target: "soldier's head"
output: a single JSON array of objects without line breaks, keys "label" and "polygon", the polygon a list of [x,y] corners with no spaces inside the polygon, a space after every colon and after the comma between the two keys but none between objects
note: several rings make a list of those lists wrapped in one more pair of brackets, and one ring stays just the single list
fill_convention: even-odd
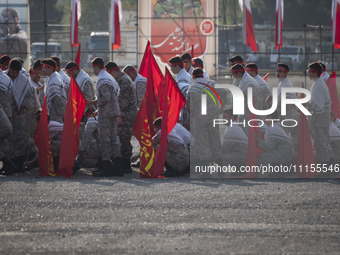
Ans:
[{"label": "soldier's head", "polygon": [[56,63],[56,71],[59,72],[61,68],[60,59],[58,56],[52,56],[51,59],[53,59]]},{"label": "soldier's head", "polygon": [[15,80],[18,76],[22,68],[22,65],[20,61],[18,60],[11,60],[9,66],[8,76],[13,80]]},{"label": "soldier's head", "polygon": [[35,60],[34,64],[33,62],[32,70],[38,73],[39,73],[40,76],[43,75],[42,68],[43,66],[40,59],[36,59],[38,60]]},{"label": "soldier's head", "polygon": [[289,72],[289,66],[287,64],[283,63],[278,63],[276,69],[276,75],[279,80],[281,80],[287,77]]},{"label": "soldier's head", "polygon": [[156,119],[155,120],[153,123],[154,127],[155,134],[156,133],[161,129],[162,123],[162,117],[160,117]]},{"label": "soldier's head", "polygon": [[311,80],[315,80],[319,78],[322,72],[323,72],[322,67],[318,62],[314,62],[308,65],[308,75]]},{"label": "soldier's head", "polygon": [[56,63],[53,59],[49,58],[48,58],[41,60],[42,66],[43,64],[42,70],[45,76],[50,76],[54,71],[55,73],[56,67]]},{"label": "soldier's head", "polygon": [[231,67],[231,72],[234,78],[238,81],[240,81],[242,79],[243,75],[245,72],[244,66],[241,64],[236,64]]},{"label": "soldier's head", "polygon": [[183,68],[183,62],[181,58],[177,56],[178,57],[173,57],[169,59],[170,67],[171,65],[171,70],[174,74],[178,74]]},{"label": "soldier's head", "polygon": [[257,76],[258,72],[258,68],[256,64],[254,63],[250,63],[246,64],[246,69],[247,73],[253,77]]},{"label": "soldier's head", "polygon": [[98,57],[94,58],[91,62],[93,71],[96,76],[98,76],[99,72],[103,69],[104,69],[104,63],[103,58]]},{"label": "soldier's head", "polygon": [[192,57],[189,53],[185,53],[181,55],[181,58],[184,64],[184,67],[188,73],[192,65]]},{"label": "soldier's head", "polygon": [[326,65],[322,62],[318,62],[322,67],[322,71],[325,72],[327,71],[327,69]]},{"label": "soldier's head", "polygon": [[138,75],[137,70],[134,66],[130,65],[126,65],[123,69],[123,73],[124,72],[130,77],[132,81],[136,81],[135,80],[137,76]]},{"label": "soldier's head", "polygon": [[105,67],[107,72],[116,79],[120,76],[121,72],[119,67],[115,62],[111,61],[107,62],[109,63],[106,63]]},{"label": "soldier's head", "polygon": [[79,75],[80,70],[79,65],[76,63],[72,61],[71,61],[66,64],[65,69],[68,75],[71,77],[77,78],[78,73]]},{"label": "soldier's head", "polygon": [[5,71],[6,70],[9,68],[9,64],[11,60],[12,59],[8,56],[6,55],[3,55],[0,59],[1,68]]},{"label": "soldier's head", "polygon": [[33,68],[30,68],[29,71],[30,76],[32,80],[36,83],[38,83],[40,79],[40,74],[36,71],[33,70]]},{"label": "soldier's head", "polygon": [[229,58],[228,62],[229,60],[229,66],[231,67],[236,64],[240,64],[244,65],[244,61],[242,57],[238,55],[236,55],[232,56],[231,58]]},{"label": "soldier's head", "polygon": [[192,64],[194,68],[199,68],[204,69],[204,65],[202,60],[201,59],[196,57],[197,58],[193,58],[192,62],[193,60]]},{"label": "soldier's head", "polygon": [[195,68],[192,73],[192,79],[203,78],[204,78],[204,74],[202,69],[200,68]]}]

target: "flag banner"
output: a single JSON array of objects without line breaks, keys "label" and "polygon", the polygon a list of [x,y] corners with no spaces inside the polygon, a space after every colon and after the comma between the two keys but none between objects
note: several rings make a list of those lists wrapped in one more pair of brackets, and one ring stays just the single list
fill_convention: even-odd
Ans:
[{"label": "flag banner", "polygon": [[46,97],[45,97],[39,122],[37,127],[36,132],[34,139],[36,144],[38,148],[39,156],[39,176],[56,176],[56,171],[55,173],[54,167],[50,144],[50,141],[48,127],[48,117],[47,110]]},{"label": "flag banner", "polygon": [[336,72],[333,72],[330,76],[326,81],[326,84],[329,90],[329,91],[331,98],[331,111],[335,114],[336,118],[340,118],[340,106],[339,102],[338,93],[336,82]]},{"label": "flag banner", "polygon": [[78,36],[78,30],[79,32],[78,26],[78,22],[81,16],[81,7],[80,0],[71,0],[71,25],[70,34],[71,32],[70,38],[71,48],[75,47],[79,45]]},{"label": "flag banner", "polygon": [[300,111],[299,127],[298,134],[298,145],[297,158],[296,165],[302,167],[298,167],[297,176],[301,178],[309,178],[314,176],[318,174],[317,173],[312,171],[312,165],[315,165],[315,159],[313,146],[309,128],[308,123],[307,117]]},{"label": "flag banner", "polygon": [[77,54],[75,58],[75,63],[79,64],[77,65],[80,66],[81,52],[81,44],[79,44],[78,47]]},{"label": "flag banner", "polygon": [[339,49],[340,47],[340,7],[340,0],[332,0],[332,42],[333,44],[335,49]]},{"label": "flag banner", "polygon": [[67,102],[65,111],[64,122],[64,127],[63,131],[60,151],[60,155],[58,175],[61,175],[67,178],[71,177],[73,173],[73,168],[78,151],[79,147],[79,127],[86,105],[86,101],[77,83],[72,76],[71,79]]},{"label": "flag banner", "polygon": [[165,162],[166,158],[167,140],[169,134],[176,124],[181,110],[185,103],[185,99],[183,95],[179,89],[176,82],[171,75],[167,68],[165,70],[165,82],[163,92],[163,103],[162,122],[161,131],[160,146],[157,151],[155,157],[154,162],[151,168],[151,177],[156,178],[162,176]]},{"label": "flag banner", "polygon": [[121,47],[121,36],[120,25],[122,18],[122,13],[121,0],[111,0],[110,19],[110,37],[112,46],[112,50],[115,50]]},{"label": "flag banner", "polygon": [[275,43],[275,49],[277,50],[282,47],[282,38],[283,20],[283,16],[284,12],[283,5],[283,0],[276,0],[276,24]]},{"label": "flag banner", "polygon": [[249,0],[239,0],[240,6],[243,12],[243,28],[242,26],[243,39],[246,45],[251,48],[254,52],[257,52],[257,48],[254,30],[253,24],[252,17],[250,2]]},{"label": "flag banner", "polygon": [[143,178],[155,178],[157,174],[153,173],[151,167],[153,166],[155,155],[154,149],[152,143],[152,138],[155,134],[153,123],[155,119],[162,116],[163,108],[163,86],[164,78],[155,59],[151,50],[150,43],[148,43],[144,54],[139,73],[143,76],[147,78],[146,95],[145,95],[139,110],[133,129],[134,133],[140,144],[141,149],[140,154],[140,176]]}]

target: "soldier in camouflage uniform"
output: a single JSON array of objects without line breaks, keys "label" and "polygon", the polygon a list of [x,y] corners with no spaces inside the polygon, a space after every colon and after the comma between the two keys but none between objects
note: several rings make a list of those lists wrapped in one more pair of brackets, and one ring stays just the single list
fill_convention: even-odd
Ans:
[{"label": "soldier in camouflage uniform", "polygon": [[96,167],[101,157],[100,153],[99,144],[100,141],[99,136],[99,125],[98,121],[96,117],[96,113],[89,107],[84,113],[86,124],[84,134],[81,142],[79,148],[79,154],[77,158],[79,164],[83,167]]},{"label": "soldier in camouflage uniform", "polygon": [[63,82],[65,93],[67,99],[70,83],[70,79],[61,68],[60,60],[59,57],[55,56],[52,56],[54,57],[50,57],[56,62],[56,73],[60,75],[60,77]]},{"label": "soldier in camouflage uniform", "polygon": [[46,83],[45,92],[46,96],[47,108],[50,118],[50,120],[59,122],[63,123],[64,116],[66,104],[66,97],[64,89],[62,80],[61,80],[59,75],[55,72],[56,68],[56,62],[50,58],[42,60],[43,67],[43,71],[46,76]]},{"label": "soldier in camouflage uniform", "polygon": [[107,72],[113,76],[116,80],[120,88],[119,99],[119,104],[121,112],[122,121],[123,121],[122,125],[118,127],[118,133],[121,144],[121,153],[123,161],[125,173],[132,173],[131,165],[132,147],[131,143],[132,131],[137,114],[137,103],[135,89],[134,85],[132,81],[126,73],[122,72],[115,62],[108,62],[105,66]]},{"label": "soldier in camouflage uniform", "polygon": [[13,60],[10,62],[10,66],[8,74],[12,81],[11,89],[12,91],[12,97],[11,101],[12,107],[12,115],[13,137],[14,158],[14,162],[17,167],[17,171],[21,172],[24,171],[25,150],[28,143],[27,130],[28,123],[26,118],[27,114],[27,111],[32,104],[32,100],[35,96],[28,78],[20,72],[21,68],[21,62],[17,60]]},{"label": "soldier in camouflage uniform", "polygon": [[146,92],[146,87],[147,79],[139,74],[137,72],[136,68],[130,65],[126,65],[123,70],[131,79],[134,82],[136,94],[137,106],[139,108],[142,102],[144,96]]},{"label": "soldier in camouflage uniform", "polygon": [[14,173],[16,169],[16,167],[10,159],[11,147],[11,143],[9,139],[11,136],[13,131],[11,121],[12,110],[11,107],[11,98],[10,94],[11,94],[10,88],[11,82],[10,78],[6,75],[0,69],[0,159],[3,163],[3,168],[0,170],[2,174],[8,175]]},{"label": "soldier in camouflage uniform", "polygon": [[41,108],[44,102],[44,86],[41,82],[40,84],[40,79],[43,74],[42,69],[42,64],[39,58],[34,63],[32,68],[29,71],[31,79],[30,80],[31,84],[35,87],[37,95]]},{"label": "soldier in camouflage uniform", "polygon": [[[97,81],[96,92],[97,100],[87,100],[87,105],[97,104],[98,108],[98,117],[100,137],[100,145],[102,161],[99,169],[91,174],[96,177],[111,176],[122,176],[123,174],[117,160],[121,158],[118,134],[118,125],[122,125],[122,121],[118,98],[119,92],[119,86],[113,77],[106,72],[104,68],[104,63],[103,59],[97,57],[91,61],[93,70],[95,75],[98,76]],[[111,160],[111,159],[115,160],[115,166]]]},{"label": "soldier in camouflage uniform", "polygon": [[[216,106],[211,98],[207,96],[207,115],[202,115],[201,110],[201,96],[206,93],[201,89],[210,89],[204,84],[214,87],[215,86],[215,82],[209,79],[203,78],[204,74],[202,69],[196,68],[193,73],[194,84],[189,88],[186,101],[186,107],[190,114],[190,129],[192,136],[190,151],[193,160],[196,165],[201,165],[208,166],[211,162],[221,163],[222,159],[222,155],[220,134],[218,126],[213,128],[213,119],[218,118],[220,109]],[[219,92],[222,97],[223,91]],[[227,97],[224,94],[223,97]]]}]

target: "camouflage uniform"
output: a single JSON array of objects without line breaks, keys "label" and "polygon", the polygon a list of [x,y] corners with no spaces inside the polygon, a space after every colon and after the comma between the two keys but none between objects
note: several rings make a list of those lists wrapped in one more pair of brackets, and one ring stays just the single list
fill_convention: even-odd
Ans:
[{"label": "camouflage uniform", "polygon": [[82,141],[79,147],[79,157],[77,158],[79,163],[82,167],[95,167],[97,164],[100,157],[101,157],[99,147],[99,125],[98,121],[94,118],[90,117],[87,122],[85,128]]},{"label": "camouflage uniform", "polygon": [[64,71],[60,69],[59,72],[57,72],[60,76],[61,79],[63,83],[65,94],[67,99],[70,83],[70,78],[66,75]]},{"label": "camouflage uniform", "polygon": [[60,76],[58,73],[54,72],[48,78],[47,76],[46,84],[47,84],[45,88],[46,89],[46,93],[47,106],[50,118],[50,120],[55,121],[62,123],[63,123],[64,113],[65,113],[66,101],[66,97],[64,89],[62,79],[61,81]]},{"label": "camouflage uniform", "polygon": [[10,155],[12,151],[12,145],[10,140],[13,130],[11,121],[12,117],[11,98],[11,92],[10,88],[11,82],[10,78],[2,72],[0,68],[0,137],[1,135],[0,142],[0,159],[6,155]]},{"label": "camouflage uniform", "polygon": [[260,109],[261,102],[260,89],[258,84],[255,79],[248,74],[249,73],[244,73],[242,78],[238,86],[242,91],[244,95],[244,111],[245,109],[244,115],[240,115],[239,118],[240,122],[246,121],[244,126],[242,123],[242,127],[246,135],[248,136],[249,130],[248,122],[250,119],[250,111],[248,107],[248,87],[252,87],[253,89],[253,98],[254,98],[253,102],[255,109]]},{"label": "camouflage uniform", "polygon": [[121,145],[121,153],[122,157],[130,159],[132,155],[132,147],[131,143],[132,129],[136,118],[137,112],[137,103],[135,90],[134,85],[132,81],[127,74],[122,72],[118,78],[117,82],[120,88],[119,99],[119,104],[121,112],[121,115],[123,123],[118,128],[118,133]]},{"label": "camouflage uniform", "polygon": [[28,140],[28,145],[27,149],[29,153],[30,152],[34,151],[33,146],[35,146],[34,137],[36,130],[37,126],[36,115],[37,110],[40,108],[40,103],[36,94],[36,90],[32,84],[30,84],[30,87],[27,92],[28,102],[29,104],[26,113],[26,118],[25,116],[26,122],[26,133]]},{"label": "camouflage uniform", "polygon": [[[186,144],[177,133],[173,130],[168,135],[166,154],[166,164],[170,165],[173,169],[180,173],[184,172],[187,167],[189,164],[189,152]],[[156,135],[152,138],[152,141],[156,151],[158,150],[160,145],[161,131],[158,131]]]},{"label": "camouflage uniform", "polygon": [[26,114],[31,104],[32,96],[31,91],[31,85],[27,77],[20,72],[18,76],[12,83],[11,103],[12,105],[12,118],[13,134],[12,139],[14,150],[14,157],[23,156],[25,155],[25,150],[28,143],[27,131],[27,125]]},{"label": "camouflage uniform", "polygon": [[[52,157],[55,158],[59,157],[61,144],[63,128],[63,124],[55,121],[50,121],[48,125],[49,136],[50,140],[50,145],[51,149]],[[53,162],[56,163],[58,162]]]},{"label": "camouflage uniform", "polygon": [[99,136],[100,142],[101,156],[103,161],[110,161],[113,156],[113,159],[120,156],[120,147],[118,135],[118,130],[116,117],[121,115],[118,99],[119,90],[119,86],[112,76],[107,73],[103,68],[99,73],[97,80],[97,86],[96,93],[97,97],[98,113],[98,118],[100,134]]},{"label": "camouflage uniform", "polygon": [[147,79],[139,74],[138,74],[134,82],[136,91],[137,106],[140,107],[141,103],[146,92],[146,87]]},{"label": "camouflage uniform", "polygon": [[213,119],[218,118],[219,110],[210,97],[207,97],[207,115],[201,115],[201,95],[206,93],[200,88],[206,88],[204,84],[214,87],[215,82],[204,78],[198,78],[194,80],[194,84],[189,88],[187,96],[186,106],[190,113],[190,130],[192,137],[190,152],[192,159],[197,160],[206,161],[204,162],[220,161],[222,158],[221,143],[220,138],[219,127],[213,127]]},{"label": "camouflage uniform", "polygon": [[[44,90],[39,90],[39,92],[36,92],[38,100],[40,104],[40,106],[41,108],[44,102]],[[32,80],[30,78],[30,81],[33,86],[34,88],[35,86],[35,89],[39,88],[43,86],[40,82],[36,83]]]}]

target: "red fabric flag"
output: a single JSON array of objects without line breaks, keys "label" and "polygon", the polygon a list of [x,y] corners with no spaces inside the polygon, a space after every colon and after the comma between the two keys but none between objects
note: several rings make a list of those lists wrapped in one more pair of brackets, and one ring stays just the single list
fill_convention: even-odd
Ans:
[{"label": "red fabric flag", "polygon": [[191,57],[194,58],[194,45],[192,45],[191,50]]},{"label": "red fabric flag", "polygon": [[122,17],[122,12],[121,1],[119,0],[111,0],[110,20],[110,30],[112,49],[114,50],[120,47],[121,45],[121,39],[120,24]]},{"label": "red fabric flag", "polygon": [[251,9],[249,0],[239,0],[240,6],[243,12],[243,26],[242,30],[243,34],[243,38],[247,46],[251,48],[254,52],[257,52],[257,48],[254,31],[252,19]]},{"label": "red fabric flag", "polygon": [[78,38],[78,22],[80,18],[81,14],[81,9],[80,0],[71,0],[71,27],[70,34],[71,32],[70,38],[71,48],[75,47],[79,45]]},{"label": "red fabric flag", "polygon": [[263,78],[267,83],[268,76],[272,73],[270,73],[268,72]]},{"label": "red fabric flag", "polygon": [[163,92],[163,105],[162,122],[161,131],[160,148],[157,150],[154,162],[151,168],[151,177],[156,178],[162,176],[166,157],[167,139],[168,135],[176,124],[181,110],[185,103],[185,99],[183,95],[179,89],[176,82],[166,67],[165,72],[165,84]]},{"label": "red fabric flag", "polygon": [[86,102],[78,85],[73,77],[71,77],[70,87],[69,89],[68,98],[65,111],[64,123],[64,127],[62,137],[60,152],[59,169],[58,174],[68,178],[72,177],[75,159],[78,153],[79,145],[79,128],[80,122],[84,112],[86,106]]},{"label": "red fabric flag", "polygon": [[330,95],[331,99],[331,111],[335,114],[336,118],[340,118],[340,106],[339,102],[338,93],[336,82],[336,72],[333,72],[330,76],[326,81],[326,84],[329,90]]},{"label": "red fabric flag", "polygon": [[36,131],[34,139],[39,151],[39,176],[54,176],[57,174],[54,170],[53,160],[51,152],[50,143],[50,141],[48,129],[48,123],[47,110],[46,97],[45,97],[39,122]]},{"label": "red fabric flag", "polygon": [[340,8],[340,0],[332,0],[332,43],[334,44],[334,48],[336,49],[340,48]]},{"label": "red fabric flag", "polygon": [[141,106],[133,129],[136,137],[139,141],[141,147],[140,158],[140,176],[143,178],[158,177],[151,173],[151,168],[154,162],[155,155],[151,139],[155,134],[153,126],[153,121],[162,115],[163,107],[163,82],[164,78],[152,53],[149,43],[147,44],[140,70],[141,75],[145,75],[147,78],[146,94],[144,98]]},{"label": "red fabric flag", "polygon": [[79,44],[76,57],[75,58],[75,63],[79,64],[77,65],[80,66],[81,51],[81,44]]},{"label": "red fabric flag", "polygon": [[275,43],[276,47],[275,49],[277,50],[282,47],[282,38],[283,20],[283,16],[284,12],[283,5],[283,0],[276,0],[276,24]]},{"label": "red fabric flag", "polygon": [[315,160],[313,147],[309,129],[307,117],[300,111],[299,127],[298,134],[298,144],[296,172],[298,177],[305,178],[309,178],[313,176],[317,175],[317,173],[312,173],[311,170],[311,164],[315,164]]},{"label": "red fabric flag", "polygon": [[144,52],[143,58],[141,62],[139,70],[139,74],[144,77],[147,78],[148,74],[149,63],[148,63],[150,58],[151,48],[150,41],[148,41]]}]

